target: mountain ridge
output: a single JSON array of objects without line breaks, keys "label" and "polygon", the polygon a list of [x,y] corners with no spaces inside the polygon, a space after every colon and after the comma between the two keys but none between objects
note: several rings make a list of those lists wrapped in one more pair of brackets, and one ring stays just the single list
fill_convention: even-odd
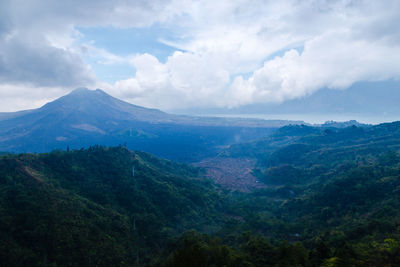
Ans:
[{"label": "mountain ridge", "polygon": [[208,118],[169,114],[156,109],[150,109],[125,102],[109,95],[100,89],[92,90],[85,88],[80,88],[66,95],[46,104],[38,109],[5,114],[0,114],[0,151],[17,152],[47,152],[55,149],[80,148],[98,144],[100,145],[113,146],[124,144],[131,149],[149,152],[161,157],[183,161],[215,154],[222,147],[236,142],[254,140],[270,134],[274,130],[283,125],[302,122],[286,121],[274,121],[222,118]]},{"label": "mountain ridge", "polygon": [[[143,107],[126,102],[112,96],[100,89],[91,90],[82,87],[74,90],[68,94],[61,97],[53,101],[47,103],[41,107],[36,109],[26,110],[21,111],[0,113],[0,121],[10,119],[17,118],[29,114],[54,109],[59,109],[60,107],[69,108],[74,108],[82,111],[89,108],[94,104],[101,105],[106,105],[110,108],[116,109],[128,118],[143,121],[150,121],[154,123],[173,123],[180,124],[216,126],[217,125],[222,126],[231,124],[231,125],[251,127],[272,127],[281,126],[289,124],[305,124],[305,121],[275,120],[252,119],[236,118],[212,117],[204,117],[169,114],[157,109]],[[140,112],[141,116],[137,116],[133,111]],[[90,101],[95,103],[89,103]]]}]

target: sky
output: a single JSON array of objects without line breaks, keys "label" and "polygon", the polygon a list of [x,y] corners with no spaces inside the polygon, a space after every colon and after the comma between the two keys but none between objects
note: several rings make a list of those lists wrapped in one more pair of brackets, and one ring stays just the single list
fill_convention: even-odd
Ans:
[{"label": "sky", "polygon": [[201,0],[197,1],[179,0],[78,0],[61,1],[47,0],[0,0],[0,112],[36,108],[79,87],[100,88],[114,96],[134,104],[166,110],[205,109],[231,109],[255,105],[284,103],[310,96],[321,90],[350,90],[355,84],[364,83],[376,84],[389,81],[400,84],[400,1],[396,0],[283,0],[279,1],[257,0]]}]

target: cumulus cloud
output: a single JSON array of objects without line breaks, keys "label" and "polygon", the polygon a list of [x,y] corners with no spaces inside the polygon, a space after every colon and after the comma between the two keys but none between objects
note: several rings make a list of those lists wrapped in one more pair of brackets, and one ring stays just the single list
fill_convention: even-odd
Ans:
[{"label": "cumulus cloud", "polygon": [[[290,99],[306,96],[321,88],[344,89],[359,81],[378,81],[390,79],[398,79],[400,75],[400,46],[395,42],[400,36],[395,26],[400,22],[400,4],[395,1],[376,2],[372,1],[248,1],[247,4],[233,1],[222,1],[215,5],[203,0],[183,7],[190,16],[190,24],[186,26],[189,38],[166,43],[187,51],[177,52],[170,56],[164,64],[157,62],[157,68],[160,72],[147,68],[157,60],[144,55],[140,65],[134,64],[137,70],[136,75],[129,79],[116,83],[112,90],[122,98],[132,88],[131,101],[141,104],[165,108],[202,106],[207,107],[234,107],[255,103],[281,102]],[[159,84],[153,81],[161,78]]]},{"label": "cumulus cloud", "polygon": [[[16,2],[10,1],[2,1],[1,7],[0,30],[0,83],[5,84],[19,84],[26,87],[57,86],[73,87],[84,84],[93,84],[95,78],[89,66],[86,65],[79,56],[66,49],[53,46],[46,38],[45,31],[33,27],[34,21],[39,19],[32,16],[21,17],[13,11],[15,7]],[[21,3],[21,9],[25,9],[30,2]],[[29,17],[32,21],[26,21]]]},{"label": "cumulus cloud", "polygon": [[224,104],[223,96],[225,88],[230,84],[230,76],[228,71],[222,68],[215,62],[213,57],[203,56],[189,52],[175,52],[164,64],[160,62],[154,56],[147,54],[139,55],[132,59],[132,63],[136,70],[136,75],[132,78],[116,82],[113,86],[106,88],[111,93],[116,96],[132,100],[142,105],[160,107],[166,109],[170,109],[176,107],[186,107],[189,105],[210,106],[214,105],[223,106]]},{"label": "cumulus cloud", "polygon": [[[134,27],[151,25],[154,21],[163,19],[162,13],[168,1],[66,1],[6,0],[0,2],[0,78],[1,110],[15,110],[15,107],[30,108],[44,102],[40,99],[52,99],[54,90],[58,92],[59,96],[74,88],[82,86],[95,87],[100,81],[94,74],[90,65],[84,62],[85,53],[92,57],[97,57],[102,64],[110,64],[123,61],[120,57],[89,44],[81,45],[76,43],[81,36],[76,27],[104,26],[127,27]],[[17,98],[14,92],[14,107],[5,101],[11,100],[6,93],[9,89],[21,96]]]},{"label": "cumulus cloud", "polygon": [[[73,60],[78,68],[77,72],[82,72],[82,59],[74,58],[75,54],[73,44],[80,36],[75,27],[88,27],[111,26],[127,28],[149,26],[155,22],[165,20],[172,15],[174,10],[167,10],[168,1],[126,1],[122,0],[112,1],[101,1],[95,0],[80,1],[74,0],[70,1],[34,0],[23,1],[19,0],[5,0],[0,3],[1,10],[0,27],[0,42],[2,50],[15,46],[15,51],[4,51],[2,57],[6,57],[11,52],[10,58],[14,57],[18,51],[21,54],[26,53],[36,59],[48,57],[48,62],[38,62],[38,66],[48,65],[54,57],[55,61],[64,60],[67,69]],[[57,74],[50,73],[49,77]],[[14,66],[9,66],[10,70]]]},{"label": "cumulus cloud", "polygon": [[384,42],[377,41],[371,42],[367,40],[353,38],[349,31],[332,32],[313,38],[305,43],[304,50],[300,53],[296,50],[290,50],[282,56],[266,61],[262,67],[256,70],[250,78],[245,79],[241,76],[236,77],[230,88],[231,101],[228,106],[238,106],[251,103],[274,102],[279,102],[311,94],[320,88],[343,89],[347,88],[357,81],[380,81],[400,77],[400,47],[396,45],[388,45]]},{"label": "cumulus cloud", "polygon": [[69,87],[90,84],[94,81],[94,77],[89,67],[84,63],[80,57],[66,50],[44,45],[31,44],[16,37],[12,37],[0,45],[0,82],[12,83],[15,82],[21,82],[39,86],[64,86]]},{"label": "cumulus cloud", "polygon": [[[31,90],[38,88],[61,88],[65,91],[77,86],[100,86],[114,95],[136,104],[167,109],[191,107],[235,107],[255,103],[279,102],[309,95],[321,88],[344,89],[359,81],[376,81],[400,78],[399,50],[400,32],[397,26],[400,22],[400,2],[395,0],[377,1],[360,0],[306,1],[291,0],[273,1],[258,0],[220,1],[203,0],[193,1],[178,0],[128,1],[122,0],[110,1],[102,0],[72,1],[30,0],[8,0],[0,2],[0,77],[0,88],[19,85]],[[139,27],[146,28],[154,24],[161,25],[174,34],[171,38],[165,37],[159,41],[177,49],[164,62],[150,54],[136,54],[133,47],[132,55],[124,57],[96,46],[96,42],[83,44],[79,42],[81,35],[77,27],[109,27],[122,28]],[[131,64],[135,71],[130,78],[117,81],[113,84],[102,83],[102,77],[95,77],[87,59],[87,56],[100,64]]]},{"label": "cumulus cloud", "polygon": [[0,112],[10,112],[29,109],[39,107],[45,104],[50,101],[54,100],[62,95],[67,93],[66,87],[40,87],[27,84],[12,84],[2,83],[0,86],[0,93],[1,97],[0,102]]}]

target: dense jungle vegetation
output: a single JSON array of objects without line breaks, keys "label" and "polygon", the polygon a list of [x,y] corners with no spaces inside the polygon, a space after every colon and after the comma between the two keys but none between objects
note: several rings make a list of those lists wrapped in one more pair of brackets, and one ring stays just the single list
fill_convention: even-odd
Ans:
[{"label": "dense jungle vegetation", "polygon": [[93,146],[88,149],[60,151],[41,154],[8,154],[0,156],[0,260],[3,266],[400,266],[400,122],[374,126],[350,127],[341,129],[330,127],[291,126],[283,127],[267,138],[259,141],[231,146],[219,156],[226,157],[245,157],[257,159],[257,165],[253,172],[267,187],[248,193],[232,192],[218,186],[204,176],[202,169],[157,158],[147,153],[130,151],[123,147],[107,147]]}]

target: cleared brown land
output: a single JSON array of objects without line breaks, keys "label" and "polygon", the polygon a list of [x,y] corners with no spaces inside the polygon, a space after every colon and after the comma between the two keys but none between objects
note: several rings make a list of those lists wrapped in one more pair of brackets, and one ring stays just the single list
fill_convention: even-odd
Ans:
[{"label": "cleared brown land", "polygon": [[246,192],[259,188],[265,187],[265,185],[257,180],[257,178],[251,173],[257,161],[253,159],[241,158],[231,158],[218,157],[206,159],[194,165],[204,168],[206,171],[206,176],[214,180],[216,184],[220,184],[224,188]]}]

